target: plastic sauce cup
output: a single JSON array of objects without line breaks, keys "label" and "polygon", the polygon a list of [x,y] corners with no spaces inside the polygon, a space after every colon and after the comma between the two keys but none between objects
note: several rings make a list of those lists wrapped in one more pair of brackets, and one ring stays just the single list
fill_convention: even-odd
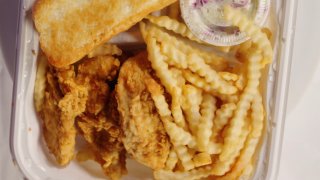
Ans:
[{"label": "plastic sauce cup", "polygon": [[257,24],[261,26],[264,24],[268,16],[269,11],[270,7],[270,0],[180,0],[180,4],[181,8],[182,16],[185,22],[194,35],[203,41],[210,44],[218,46],[230,46],[239,44],[249,39],[244,32],[240,32],[239,28],[232,26],[229,22],[225,20],[224,16],[223,7],[226,5],[231,5],[232,7],[241,9],[250,18]]}]

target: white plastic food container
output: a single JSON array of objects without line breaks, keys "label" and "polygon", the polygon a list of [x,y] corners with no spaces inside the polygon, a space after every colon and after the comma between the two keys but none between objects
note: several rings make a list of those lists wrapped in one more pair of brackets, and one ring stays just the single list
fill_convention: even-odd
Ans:
[{"label": "white plastic food container", "polygon": [[[93,163],[80,164],[73,160],[70,165],[65,168],[60,168],[53,163],[50,159],[41,134],[41,123],[35,111],[33,103],[33,94],[36,69],[37,52],[39,47],[37,34],[34,29],[31,17],[31,11],[34,0],[20,0],[19,37],[17,50],[16,69],[14,87],[13,108],[11,122],[11,151],[13,160],[18,166],[25,177],[32,180],[57,179],[61,180],[70,179],[84,180],[91,179],[104,179],[106,178],[102,173],[98,164]],[[266,76],[267,93],[265,94],[265,98],[267,113],[267,126],[262,148],[260,153],[254,179],[273,180],[277,179],[282,141],[289,78],[295,23],[296,7],[297,3],[296,0],[271,0],[270,23],[276,30],[273,34],[275,37],[275,52],[273,64],[270,67]],[[128,159],[127,165],[129,174],[124,179],[152,179],[152,171]],[[124,35],[121,39],[127,39]]]}]

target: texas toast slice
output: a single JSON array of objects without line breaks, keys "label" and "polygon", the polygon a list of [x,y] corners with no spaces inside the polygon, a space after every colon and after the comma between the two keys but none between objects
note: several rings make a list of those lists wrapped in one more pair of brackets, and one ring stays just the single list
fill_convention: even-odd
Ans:
[{"label": "texas toast slice", "polygon": [[87,54],[97,46],[107,41],[112,37],[120,32],[125,31],[138,22],[151,12],[158,10],[176,1],[177,0],[71,0],[37,0],[33,8],[33,17],[36,28],[40,36],[40,44],[41,48],[47,57],[50,64],[56,67],[64,67],[73,63],[79,60]]}]

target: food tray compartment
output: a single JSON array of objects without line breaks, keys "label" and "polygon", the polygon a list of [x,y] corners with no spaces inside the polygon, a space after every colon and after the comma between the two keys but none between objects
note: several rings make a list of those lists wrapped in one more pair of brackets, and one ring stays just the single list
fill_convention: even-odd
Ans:
[{"label": "food tray compartment", "polygon": [[[93,162],[82,165],[73,160],[67,168],[58,168],[50,159],[41,134],[41,126],[33,105],[33,91],[36,72],[38,46],[38,36],[34,29],[31,17],[31,10],[34,0],[25,0],[20,2],[19,36],[17,49],[16,70],[14,87],[13,106],[11,125],[11,149],[13,160],[18,166],[26,178],[31,179],[91,179],[106,179],[101,171],[99,165]],[[272,0],[270,23],[275,25],[277,31],[273,33],[275,37],[275,54],[273,64],[271,64],[265,78],[268,91],[265,95],[265,99],[267,112],[267,126],[265,140],[261,147],[261,151],[254,179],[264,179],[271,180],[276,179],[278,169],[284,124],[291,59],[295,21],[296,7],[297,5],[296,0]],[[123,179],[152,179],[152,172],[147,168],[129,159],[127,167],[129,174]],[[125,40],[129,41],[131,45],[135,43],[139,43],[139,38],[135,38],[127,34],[123,34],[117,39],[112,40],[117,42]]]}]

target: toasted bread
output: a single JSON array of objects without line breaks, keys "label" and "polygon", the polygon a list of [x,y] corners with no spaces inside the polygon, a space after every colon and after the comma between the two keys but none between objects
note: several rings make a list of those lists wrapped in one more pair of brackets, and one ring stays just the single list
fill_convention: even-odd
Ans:
[{"label": "toasted bread", "polygon": [[49,63],[56,67],[64,67],[73,63],[79,60],[91,51],[95,47],[107,41],[112,37],[117,34],[128,29],[147,15],[152,12],[161,9],[177,0],[75,0],[71,1],[67,0],[38,0],[33,7],[33,17],[36,28],[40,35],[40,44],[41,48],[48,58]]}]

